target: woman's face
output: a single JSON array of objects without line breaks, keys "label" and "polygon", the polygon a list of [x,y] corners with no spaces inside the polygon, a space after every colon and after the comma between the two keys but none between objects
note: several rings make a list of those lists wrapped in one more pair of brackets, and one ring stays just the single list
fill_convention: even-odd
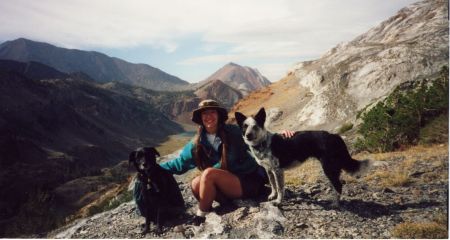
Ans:
[{"label": "woman's face", "polygon": [[217,110],[211,109],[209,110],[204,110],[201,114],[202,122],[208,133],[216,133],[218,121],[218,114]]}]

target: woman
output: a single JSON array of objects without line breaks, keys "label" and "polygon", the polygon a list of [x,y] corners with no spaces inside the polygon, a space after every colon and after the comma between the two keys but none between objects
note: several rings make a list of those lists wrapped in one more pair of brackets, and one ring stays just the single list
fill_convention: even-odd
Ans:
[{"label": "woman", "polygon": [[179,157],[161,164],[162,167],[174,174],[182,174],[191,169],[196,167],[201,171],[201,175],[193,179],[191,183],[192,192],[199,202],[196,221],[204,221],[206,214],[210,211],[213,201],[223,202],[227,199],[247,198],[257,196],[265,182],[265,173],[263,169],[259,167],[248,151],[248,147],[244,142],[239,127],[235,125],[224,124],[228,117],[227,110],[219,105],[215,100],[205,100],[199,103],[199,108],[193,111],[192,121],[199,125],[198,131],[194,138],[184,147]]}]

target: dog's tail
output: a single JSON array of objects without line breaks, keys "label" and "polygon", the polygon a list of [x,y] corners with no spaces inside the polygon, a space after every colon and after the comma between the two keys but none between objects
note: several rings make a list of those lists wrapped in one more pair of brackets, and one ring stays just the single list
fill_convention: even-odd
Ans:
[{"label": "dog's tail", "polygon": [[343,169],[351,175],[358,178],[363,176],[367,174],[367,172],[371,169],[373,165],[373,161],[368,159],[364,160],[359,160],[351,159],[348,163]]}]

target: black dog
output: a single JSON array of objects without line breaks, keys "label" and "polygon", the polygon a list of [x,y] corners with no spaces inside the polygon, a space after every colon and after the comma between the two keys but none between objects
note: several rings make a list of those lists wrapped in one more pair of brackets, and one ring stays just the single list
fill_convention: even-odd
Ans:
[{"label": "black dog", "polygon": [[151,221],[155,224],[157,233],[161,233],[161,226],[169,215],[179,212],[184,208],[184,201],[177,183],[172,174],[159,166],[156,162],[156,156],[161,156],[154,147],[145,147],[143,148],[139,148],[129,154],[129,164],[133,163],[137,171],[137,180],[135,184],[133,195],[136,203],[141,215],[145,217],[145,223],[142,234],[146,234],[149,230]]},{"label": "black dog", "polygon": [[293,137],[285,139],[281,135],[272,133],[266,130],[264,126],[266,115],[264,108],[261,108],[258,112],[255,117],[247,117],[241,113],[237,112],[235,114],[236,121],[241,128],[244,140],[250,149],[257,162],[266,169],[272,190],[268,200],[275,199],[274,203],[279,204],[283,198],[284,190],[284,180],[282,168],[289,166],[292,162],[297,161],[303,162],[310,157],[318,159],[321,163],[324,172],[332,184],[335,190],[335,197],[333,205],[338,207],[341,191],[342,193],[342,184],[340,180],[341,171],[344,170],[354,175],[362,175],[370,168],[371,164],[370,160],[359,161],[352,159],[348,151],[345,143],[339,135],[329,133],[325,131],[297,131]]}]

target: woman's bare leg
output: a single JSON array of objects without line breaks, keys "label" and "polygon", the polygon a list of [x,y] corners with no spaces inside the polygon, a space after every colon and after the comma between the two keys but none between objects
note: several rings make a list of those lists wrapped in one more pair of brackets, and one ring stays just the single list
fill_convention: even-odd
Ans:
[{"label": "woman's bare leg", "polygon": [[[200,189],[200,182],[201,176],[196,176],[191,182],[191,189],[194,196],[199,202],[200,199],[199,195]],[[227,197],[222,194],[222,192],[218,191],[216,192],[216,196],[214,200],[220,203],[221,204],[227,203],[229,200]]]},{"label": "woman's bare leg", "polygon": [[201,175],[196,177],[191,181],[191,189],[194,196],[197,200],[199,200],[200,184]]},{"label": "woman's bare leg", "polygon": [[[221,169],[209,168],[202,172],[202,175],[197,177],[192,181],[191,185],[194,196],[199,200],[199,209],[204,212],[209,211],[211,207],[214,200],[223,200],[224,197],[232,199],[239,198],[242,196],[242,189],[240,181],[238,177],[231,173]],[[219,195],[224,195],[223,197]]]}]

